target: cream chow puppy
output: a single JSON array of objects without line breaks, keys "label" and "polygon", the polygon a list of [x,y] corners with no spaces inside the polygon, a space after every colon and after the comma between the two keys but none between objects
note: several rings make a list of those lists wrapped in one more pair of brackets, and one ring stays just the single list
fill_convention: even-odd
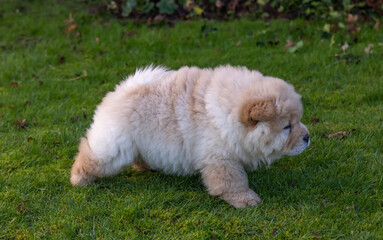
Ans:
[{"label": "cream chow puppy", "polygon": [[233,206],[240,208],[257,205],[262,200],[249,186],[246,171],[252,171],[262,164],[269,165],[276,160],[284,156],[291,156],[299,154],[307,148],[310,142],[307,127],[300,122],[303,110],[300,97],[289,84],[278,78],[264,76],[257,71],[251,71],[244,67],[223,66],[212,69],[202,69],[195,67],[184,67],[176,71],[151,66],[139,70],[116,87],[114,91],[107,94],[95,111],[94,120],[85,137],[81,139],[79,150],[72,168],[70,181],[75,186],[86,185],[97,178],[114,175],[124,168],[132,165],[137,169],[150,169],[162,171],[169,174],[184,175],[200,173],[209,193],[214,196],[219,196]]}]

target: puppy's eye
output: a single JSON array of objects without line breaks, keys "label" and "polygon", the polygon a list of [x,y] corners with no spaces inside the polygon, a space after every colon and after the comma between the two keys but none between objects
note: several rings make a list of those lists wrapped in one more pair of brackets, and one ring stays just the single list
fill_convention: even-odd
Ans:
[{"label": "puppy's eye", "polygon": [[290,130],[291,128],[291,124],[290,124],[286,126],[282,129],[286,130]]}]

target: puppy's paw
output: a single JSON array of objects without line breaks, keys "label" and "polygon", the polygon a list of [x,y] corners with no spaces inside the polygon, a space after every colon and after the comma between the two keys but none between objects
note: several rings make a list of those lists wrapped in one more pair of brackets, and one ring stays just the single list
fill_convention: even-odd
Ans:
[{"label": "puppy's paw", "polygon": [[95,177],[90,175],[91,174],[87,174],[84,169],[84,165],[83,167],[80,162],[76,161],[73,165],[72,167],[70,181],[73,186],[83,186],[87,185],[91,183],[95,180]]},{"label": "puppy's paw", "polygon": [[89,184],[93,182],[94,180],[94,178],[85,177],[80,174],[71,174],[71,176],[70,181],[73,186],[84,186]]},{"label": "puppy's paw", "polygon": [[249,190],[241,192],[229,193],[225,193],[221,195],[222,198],[230,204],[237,208],[245,208],[250,206],[254,206],[258,205],[261,201],[261,199],[253,190],[249,189]]}]

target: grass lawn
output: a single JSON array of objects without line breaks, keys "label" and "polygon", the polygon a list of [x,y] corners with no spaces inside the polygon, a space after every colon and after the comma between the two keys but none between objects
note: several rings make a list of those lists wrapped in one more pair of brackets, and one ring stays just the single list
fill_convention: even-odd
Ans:
[{"label": "grass lawn", "polygon": [[[20,2],[7,1],[0,6],[0,239],[28,239],[35,238],[58,239],[249,239],[287,239],[383,239],[383,233],[383,31],[374,29],[371,23],[358,23],[362,30],[356,35],[350,35],[343,29],[331,35],[322,32],[325,22],[315,22],[276,20],[271,22],[244,20],[221,22],[203,20],[181,22],[172,27],[137,25],[129,21],[121,21],[104,14],[92,14],[89,6],[72,1]],[[179,177],[150,172],[138,173],[128,169],[115,177],[103,179],[88,187],[74,188],[69,184],[69,175],[79,140],[91,123],[94,109],[105,94],[136,68],[152,63],[177,68],[184,65],[208,67],[224,64],[241,65],[288,80],[302,96],[305,110],[302,122],[306,123],[310,131],[312,144],[302,155],[282,159],[268,169],[264,168],[249,174],[250,187],[264,200],[259,206],[246,209],[235,209],[222,200],[208,195],[199,176]],[[287,40],[303,42],[303,46],[292,54],[284,48]],[[341,131],[352,131],[342,139],[325,137]],[[366,54],[368,44],[373,44],[372,53]],[[341,50],[346,41],[350,46]],[[68,18],[72,12],[73,22]]]}]

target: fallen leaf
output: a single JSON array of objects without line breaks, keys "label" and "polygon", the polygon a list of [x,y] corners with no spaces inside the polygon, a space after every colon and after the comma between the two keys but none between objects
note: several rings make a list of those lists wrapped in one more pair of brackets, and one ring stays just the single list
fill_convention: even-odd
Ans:
[{"label": "fallen leaf", "polygon": [[132,31],[127,32],[127,36],[132,37],[137,35],[137,32],[134,30],[130,30]]},{"label": "fallen leaf", "polygon": [[18,82],[11,82],[10,85],[10,87],[18,87],[19,86]]},{"label": "fallen leaf", "polygon": [[241,45],[241,41],[238,41],[236,44],[237,47]]},{"label": "fallen leaf", "polygon": [[33,141],[35,139],[31,137],[28,137],[27,140],[27,142]]},{"label": "fallen leaf", "polygon": [[356,34],[356,33],[360,32],[361,28],[353,23],[349,23],[351,24],[347,24],[347,28],[352,34]]},{"label": "fallen leaf", "polygon": [[59,59],[59,63],[61,64],[65,63],[65,57],[64,56],[60,56]]},{"label": "fallen leaf", "polygon": [[285,47],[286,51],[287,50],[290,48],[295,46],[297,44],[295,42],[288,40],[287,41],[287,42],[284,47]]},{"label": "fallen leaf", "polygon": [[347,17],[346,22],[349,23],[354,23],[358,20],[358,16],[356,15],[348,14]]},{"label": "fallen leaf", "polygon": [[201,224],[201,222],[199,218],[197,223],[196,226],[197,227],[199,227]]},{"label": "fallen leaf", "polygon": [[320,119],[316,118],[312,118],[311,121],[311,123],[315,124],[320,122]]},{"label": "fallen leaf", "polygon": [[85,109],[83,107],[82,111],[84,119],[88,118],[87,117],[86,112],[85,114]]},{"label": "fallen leaf", "polygon": [[27,125],[26,119],[21,120],[21,121],[18,119],[17,118],[17,123],[16,123],[19,128],[24,129],[25,129],[25,128]]},{"label": "fallen leaf", "polygon": [[303,42],[302,40],[296,43],[289,40],[288,39],[286,45],[285,43],[285,48],[288,52],[293,53],[294,53],[299,49],[303,47]]},{"label": "fallen leaf", "polygon": [[77,80],[82,78],[87,77],[87,71],[85,70],[83,70],[83,74],[81,75],[78,74],[77,76],[71,79],[65,80],[62,81],[72,81]]},{"label": "fallen leaf", "polygon": [[297,180],[296,179],[292,179],[291,183],[291,187],[295,188],[294,187],[296,186]]},{"label": "fallen leaf", "polygon": [[70,121],[73,122],[74,122],[79,119],[79,116],[77,115],[73,116],[75,117],[70,118]]},{"label": "fallen leaf", "polygon": [[376,20],[376,21],[373,27],[375,30],[379,30],[380,28],[380,24],[379,20]]},{"label": "fallen leaf", "polygon": [[70,24],[74,22],[74,20],[72,16],[72,13],[70,13],[68,19],[66,19],[63,21],[67,24]]},{"label": "fallen leaf", "polygon": [[323,237],[319,234],[315,232],[312,232],[312,235],[316,238],[320,238]]},{"label": "fallen leaf", "polygon": [[350,133],[356,131],[356,129],[353,129],[349,131],[343,131],[330,134],[326,134],[326,137],[329,139],[333,138],[344,139],[344,138],[349,136]]},{"label": "fallen leaf", "polygon": [[343,52],[344,54],[345,52],[349,47],[349,44],[346,42],[342,45],[341,50],[342,48]]},{"label": "fallen leaf", "polygon": [[75,29],[76,29],[77,25],[78,24],[70,24],[70,25],[66,27],[65,32],[65,33],[69,33]]},{"label": "fallen leaf", "polygon": [[374,45],[371,43],[369,44],[368,45],[364,50],[365,54],[368,55],[372,53],[373,53],[372,49]]},{"label": "fallen leaf", "polygon": [[27,202],[23,200],[22,200],[18,206],[17,205],[18,212],[24,213],[29,211],[29,208],[25,206]]}]

